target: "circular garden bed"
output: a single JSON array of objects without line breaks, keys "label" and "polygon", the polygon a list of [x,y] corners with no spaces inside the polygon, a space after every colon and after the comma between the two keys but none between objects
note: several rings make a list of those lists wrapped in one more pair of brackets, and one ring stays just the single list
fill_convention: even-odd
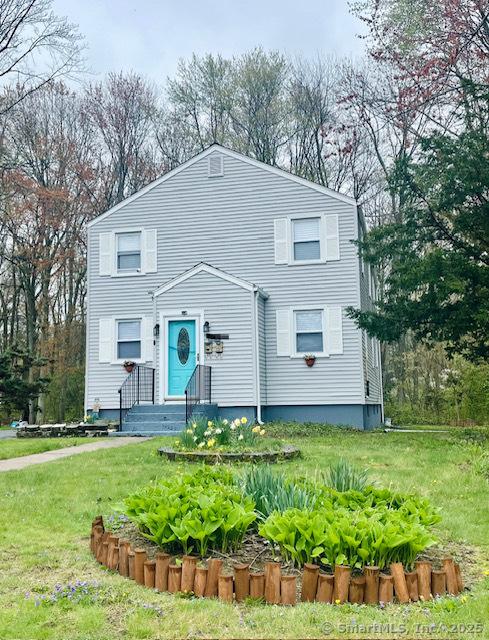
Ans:
[{"label": "circular garden bed", "polygon": [[286,460],[299,457],[301,453],[299,448],[289,445],[285,445],[278,450],[250,451],[201,451],[203,450],[190,451],[180,450],[169,447],[163,447],[158,449],[158,453],[162,456],[173,461],[202,462],[209,464],[214,464],[224,462],[275,462],[281,460]]},{"label": "circular garden bed", "polygon": [[[371,604],[427,600],[447,594],[457,595],[464,587],[459,565],[435,546],[437,541],[432,529],[440,520],[438,513],[426,500],[416,495],[396,493],[370,485],[343,462],[313,478],[290,478],[265,465],[252,465],[238,469],[228,466],[210,467],[202,466],[192,472],[177,470],[172,477],[157,481],[128,496],[116,514],[105,521],[97,516],[92,525],[91,548],[98,561],[145,586],[161,591],[186,592],[190,595],[216,597],[226,601],[258,598],[270,603],[295,604],[297,600],[336,603],[350,602]],[[434,556],[426,553],[432,547],[436,550]],[[339,483],[341,477],[342,491],[334,489]],[[345,489],[347,476],[351,486]]]}]

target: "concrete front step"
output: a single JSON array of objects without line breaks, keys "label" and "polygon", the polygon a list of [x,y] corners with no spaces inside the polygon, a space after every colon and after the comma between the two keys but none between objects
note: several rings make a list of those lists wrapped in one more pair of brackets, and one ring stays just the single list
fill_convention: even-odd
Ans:
[{"label": "concrete front step", "polygon": [[177,431],[181,431],[185,425],[185,421],[149,421],[141,422],[123,421],[123,430],[132,431],[136,430],[147,431],[158,430]]},{"label": "concrete front step", "polygon": [[177,413],[154,413],[156,412],[135,413],[129,412],[124,421],[138,423],[159,421],[162,422],[168,422],[181,421],[185,422],[185,414]]},{"label": "concrete front step", "polygon": [[178,413],[185,416],[186,408],[185,404],[165,404],[163,405],[135,405],[130,411],[131,414],[157,413]]}]

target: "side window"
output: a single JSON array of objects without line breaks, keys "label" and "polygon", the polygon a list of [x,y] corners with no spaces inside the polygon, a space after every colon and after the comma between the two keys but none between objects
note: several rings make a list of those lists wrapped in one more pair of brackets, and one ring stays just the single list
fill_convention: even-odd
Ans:
[{"label": "side window", "polygon": [[320,217],[312,218],[296,219],[292,221],[293,231],[293,255],[294,261],[318,260],[321,259],[320,224]]},{"label": "side window", "polygon": [[117,320],[117,357],[119,360],[126,359],[137,359],[141,358],[141,319],[132,319],[128,320]]},{"label": "side window", "polygon": [[295,331],[296,353],[322,353],[324,350],[323,331],[324,333],[323,322],[323,311],[319,309],[320,310],[294,311],[295,327]]},{"label": "side window", "polygon": [[293,265],[300,266],[301,264],[316,263],[340,260],[339,223],[339,214],[322,214],[306,217],[274,218],[274,264]]},{"label": "side window", "polygon": [[117,273],[132,272],[137,272],[141,270],[141,232],[126,232],[116,234],[117,268]]}]

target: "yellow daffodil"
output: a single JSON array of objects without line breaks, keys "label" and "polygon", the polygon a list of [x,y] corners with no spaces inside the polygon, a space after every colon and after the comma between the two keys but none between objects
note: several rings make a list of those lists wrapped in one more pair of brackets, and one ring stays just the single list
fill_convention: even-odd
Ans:
[{"label": "yellow daffodil", "polygon": [[209,420],[207,424],[208,427],[212,427],[213,426],[213,422]]},{"label": "yellow daffodil", "polygon": [[211,448],[213,447],[215,443],[215,439],[212,438],[207,441],[207,445],[210,449]]},{"label": "yellow daffodil", "polygon": [[241,424],[243,424],[243,425],[247,424],[248,421],[246,417],[243,416],[241,419]]},{"label": "yellow daffodil", "polygon": [[193,433],[192,429],[188,429],[187,428],[186,433],[190,434]]},{"label": "yellow daffodil", "polygon": [[256,426],[252,428],[252,432],[255,433],[259,433],[260,431],[260,427],[261,426],[257,425]]},{"label": "yellow daffodil", "polygon": [[191,424],[192,428],[193,429],[194,429],[198,426],[197,425],[195,422]]},{"label": "yellow daffodil", "polygon": [[260,434],[261,436],[265,435],[266,431],[263,429],[260,430]]}]

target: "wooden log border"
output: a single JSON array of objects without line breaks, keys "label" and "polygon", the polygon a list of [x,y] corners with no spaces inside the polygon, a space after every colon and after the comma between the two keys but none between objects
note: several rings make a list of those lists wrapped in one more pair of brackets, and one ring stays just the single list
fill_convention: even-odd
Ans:
[{"label": "wooden log border", "polygon": [[202,462],[209,464],[215,464],[223,462],[275,462],[281,460],[293,459],[301,456],[301,452],[299,448],[292,446],[284,446],[281,450],[275,451],[227,452],[197,451],[179,451],[172,448],[158,448],[159,455],[165,457],[171,461]]},{"label": "wooden log border", "polygon": [[[170,556],[164,552],[157,553],[155,560],[147,560],[146,550],[137,548],[131,549],[129,542],[112,535],[104,529],[102,517],[98,516],[93,522],[90,538],[90,551],[98,562],[123,576],[135,580],[143,586],[165,592],[194,593],[195,597],[214,597],[226,602],[242,602],[247,596],[272,604],[297,605],[296,576],[283,574],[279,563],[272,562],[266,563],[264,572],[252,573],[248,564],[236,564],[232,575],[222,572],[222,559],[210,558],[207,567],[197,566],[198,558],[194,556],[183,556],[180,564],[170,562]],[[337,604],[348,603],[379,605],[394,602],[402,604],[419,600],[426,600],[448,593],[455,597],[465,589],[458,564],[451,558],[444,558],[441,569],[435,570],[430,561],[417,561],[415,571],[407,572],[400,562],[392,564],[390,576],[379,572],[379,568],[366,566],[363,574],[352,575],[350,567],[337,565],[334,575],[321,572],[319,565],[305,564],[302,583],[303,591],[298,600]]]}]

